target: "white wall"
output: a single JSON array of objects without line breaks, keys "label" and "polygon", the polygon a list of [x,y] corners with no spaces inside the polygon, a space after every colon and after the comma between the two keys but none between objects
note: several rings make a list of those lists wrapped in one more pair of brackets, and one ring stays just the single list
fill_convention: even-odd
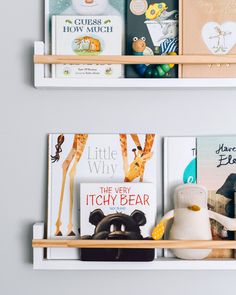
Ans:
[{"label": "white wall", "polygon": [[235,292],[235,272],[207,272],[203,271],[193,272],[55,272],[32,271],[32,252],[31,248],[32,224],[36,221],[45,220],[46,202],[46,135],[50,132],[118,132],[122,131],[157,132],[161,135],[178,135],[235,134],[236,118],[235,114],[236,102],[236,90],[137,90],[113,90],[41,91],[33,88],[32,53],[34,40],[42,40],[42,0],[24,0],[11,2],[7,1],[1,2],[1,69],[0,128],[1,138],[0,151],[1,178],[0,192],[1,204],[0,208],[1,240],[0,262],[1,266],[0,294],[36,294],[64,294],[68,291],[72,294],[122,294],[175,294],[188,293],[194,295],[202,291],[217,294]]}]

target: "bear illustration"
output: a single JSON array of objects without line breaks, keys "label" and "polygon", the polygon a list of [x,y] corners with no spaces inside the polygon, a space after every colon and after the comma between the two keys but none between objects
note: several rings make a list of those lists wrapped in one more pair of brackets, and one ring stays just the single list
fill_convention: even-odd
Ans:
[{"label": "bear illustration", "polygon": [[115,8],[111,6],[108,0],[72,0],[71,6],[62,13],[64,15],[119,15],[119,13]]},{"label": "bear illustration", "polygon": [[[136,209],[131,215],[120,213],[116,213],[105,216],[101,209],[97,209],[90,213],[89,222],[96,227],[93,236],[83,236],[82,239],[103,240],[136,240],[151,239],[149,238],[144,238],[141,233],[140,226],[146,225],[146,218],[144,213]],[[152,261],[154,258],[154,249],[81,249],[81,260],[84,261]]]}]

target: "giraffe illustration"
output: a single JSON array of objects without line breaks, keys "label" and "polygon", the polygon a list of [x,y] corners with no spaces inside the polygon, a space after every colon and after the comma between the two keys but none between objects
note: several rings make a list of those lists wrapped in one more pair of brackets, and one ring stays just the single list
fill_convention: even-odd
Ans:
[{"label": "giraffe illustration", "polygon": [[137,178],[140,178],[140,182],[143,182],[144,173],[145,169],[146,162],[151,158],[153,154],[152,149],[155,137],[155,135],[153,134],[146,134],[144,149],[142,147],[139,139],[137,134],[132,134],[130,135],[134,142],[137,148],[133,149],[134,155],[134,160],[129,166],[128,162],[127,143],[127,135],[125,134],[120,134],[120,141],[122,153],[123,161],[123,167],[125,175],[125,177],[124,181],[127,182],[131,182]]},{"label": "giraffe illustration", "polygon": [[[62,224],[61,220],[63,204],[65,189],[66,180],[69,168],[72,164],[72,166],[69,172],[70,186],[69,185],[70,196],[69,217],[69,221],[67,235],[70,236],[75,236],[73,229],[73,225],[74,187],[76,171],[77,166],[81,158],[88,140],[88,134],[75,134],[74,137],[72,146],[66,158],[62,164],[62,178],[60,198],[57,221],[56,222],[56,227],[55,236],[62,236],[61,228]],[[155,135],[151,134],[146,134],[144,149],[142,147],[139,138],[137,134],[132,134],[130,135],[135,144],[137,149],[133,149],[135,157],[133,162],[129,166],[128,162],[127,141],[127,134],[120,134],[120,139],[123,161],[123,167],[125,176],[124,179],[125,182],[131,182],[137,178],[140,178],[140,182],[143,182],[143,177],[145,169],[146,162],[151,158],[153,154],[152,149],[155,137]],[[55,146],[56,150],[55,156],[51,156],[52,163],[58,162],[60,159],[60,154],[62,151],[62,146],[65,140],[63,133],[58,138]]]},{"label": "giraffe illustration", "polygon": [[[68,230],[67,235],[70,236],[75,236],[73,229],[73,211],[74,197],[73,199],[74,191],[74,183],[76,171],[77,166],[80,160],[84,150],[87,142],[88,136],[87,134],[75,134],[72,147],[69,153],[65,159],[62,164],[62,181],[60,199],[59,205],[58,216],[56,223],[56,227],[55,236],[62,236],[61,227],[62,224],[61,219],[65,187],[67,174],[70,166],[73,163],[72,167],[69,173],[70,183],[70,195],[69,218]],[[64,137],[62,133],[58,138],[58,141],[56,146],[56,155],[51,157],[52,162],[59,161],[60,157],[59,155],[62,150],[61,147],[64,142]]]}]

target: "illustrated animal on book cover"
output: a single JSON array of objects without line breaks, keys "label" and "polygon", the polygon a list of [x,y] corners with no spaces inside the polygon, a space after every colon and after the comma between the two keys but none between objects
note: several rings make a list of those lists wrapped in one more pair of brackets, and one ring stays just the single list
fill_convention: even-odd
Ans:
[{"label": "illustrated animal on book cover", "polygon": [[[141,234],[140,227],[146,224],[146,218],[144,213],[140,210],[136,210],[129,215],[122,213],[116,213],[105,216],[101,209],[97,209],[90,213],[89,222],[95,226],[94,234],[91,236],[83,236],[82,239],[89,240],[138,240],[151,239],[149,238],[144,238]],[[81,260],[90,261],[152,261],[154,258],[154,249],[81,249]]]},{"label": "illustrated animal on book cover", "polygon": [[[63,204],[65,196],[65,188],[68,180],[69,182],[69,215],[67,235],[71,237],[76,236],[73,224],[74,197],[76,172],[84,152],[89,136],[88,134],[75,134],[70,150],[65,159],[61,159],[62,148],[65,141],[65,136],[62,134],[57,137],[57,143],[55,146],[55,154],[51,156],[52,164],[57,162],[62,161],[62,172],[60,196],[57,197],[60,199],[56,224],[55,236],[64,236],[61,230],[62,222],[62,218]],[[155,138],[155,134],[146,134],[143,147],[138,134],[121,134],[116,137],[120,144],[119,148],[121,152],[123,163],[123,170],[124,174],[123,178],[124,182],[132,182],[136,180],[143,182],[144,179],[145,169],[148,162],[153,156],[153,151],[152,151]],[[134,156],[134,160],[129,162],[128,155],[128,135],[131,139],[131,142],[133,142],[132,149]]]},{"label": "illustrated animal on book cover", "polygon": [[[137,13],[133,7],[132,9],[132,3],[136,1],[133,0],[130,5],[129,13],[130,17],[129,26],[131,27],[133,21],[140,25],[135,28],[135,26],[132,27],[133,33],[129,33],[129,39],[133,34],[132,41],[132,50],[134,55],[142,56],[159,55],[176,55],[178,51],[178,13],[177,9],[169,10],[167,3],[162,2],[158,3],[148,1],[147,9],[143,11],[143,16]],[[134,66],[140,77],[151,78],[159,78],[168,77],[170,71],[174,68],[174,64],[154,65],[149,65],[142,64]],[[136,16],[136,18],[133,18],[132,14]],[[137,15],[140,19],[137,21]],[[143,31],[144,35],[140,35]],[[150,40],[151,37],[151,44]]]},{"label": "illustrated animal on book cover", "polygon": [[71,2],[71,6],[61,13],[64,15],[114,15],[120,15],[120,13],[112,6],[108,0],[72,0]]},{"label": "illustrated animal on book cover", "polygon": [[81,56],[81,52],[90,52],[90,55],[92,52],[97,53],[101,52],[102,48],[101,49],[101,44],[100,40],[97,39],[89,36],[83,36],[85,37],[80,37],[74,40],[73,44],[73,48],[75,52],[79,52]]}]

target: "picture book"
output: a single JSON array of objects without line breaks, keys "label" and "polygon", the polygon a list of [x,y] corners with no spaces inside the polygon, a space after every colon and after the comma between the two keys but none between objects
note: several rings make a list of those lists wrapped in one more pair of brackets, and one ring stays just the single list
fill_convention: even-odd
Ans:
[{"label": "picture book", "polygon": [[[84,56],[115,55],[122,55],[122,38],[123,26],[119,16],[53,16],[52,21],[52,54],[57,55],[79,55]],[[53,66],[52,76],[58,78],[121,78],[123,75],[123,69],[122,65],[95,65],[97,64],[89,65],[78,65],[58,64]]]},{"label": "picture book", "polygon": [[[81,239],[128,240],[137,240],[150,239],[152,231],[155,225],[157,208],[157,200],[153,183],[82,183],[80,186],[80,207],[81,213],[80,217],[81,231]],[[81,260],[109,260],[116,261],[133,260],[142,261],[154,259],[154,249],[150,250],[136,250],[132,251],[123,249],[105,249],[101,251],[100,249],[81,249]],[[129,252],[129,258],[127,255]]]},{"label": "picture book", "polygon": [[[197,169],[196,165],[197,161],[197,154],[196,137],[166,137],[164,140],[164,211],[165,213],[169,211],[174,208],[174,203],[173,201],[175,188],[179,185],[186,183],[197,183]],[[164,252],[165,257],[173,257],[172,251],[165,249]],[[168,237],[168,231],[167,234]]]},{"label": "picture book", "polygon": [[[122,25],[124,30],[125,6],[125,0],[93,0],[89,1],[81,0],[45,0],[45,54],[52,54],[52,42],[51,38],[52,34],[52,16],[59,15],[66,15],[93,16],[102,15],[117,16],[121,18]],[[51,66],[46,66],[45,74],[48,78],[51,74]],[[123,40],[124,38],[124,31],[123,32]],[[123,48],[124,51],[124,45]]]},{"label": "picture book", "polygon": [[[185,55],[217,55],[236,54],[236,1],[228,0],[223,1],[217,0],[180,0],[182,7],[182,22],[180,36],[181,44],[181,53]],[[185,78],[197,78],[210,77],[214,78],[221,77],[225,78],[228,77],[236,77],[236,65],[221,64],[215,65],[182,65],[182,76]]]},{"label": "picture book", "polygon": [[[174,55],[178,53],[178,0],[167,0],[164,2],[154,2],[150,0],[129,0],[127,4],[126,41],[126,54],[129,55],[145,56],[154,55]],[[126,78],[174,78],[178,77],[178,67],[171,64],[161,65],[147,65],[142,64],[138,65],[128,65],[126,68]]]},{"label": "picture book", "polygon": [[[156,189],[157,176],[156,149],[156,134],[51,134],[49,137],[49,157],[48,155],[49,169],[48,206],[48,229],[47,231],[49,239],[77,239],[80,235],[80,183],[153,183],[155,191]],[[57,249],[53,248],[48,250],[47,255],[49,259],[79,259],[79,251],[76,249]],[[156,190],[153,194],[156,196]]]},{"label": "picture book", "polygon": [[[208,203],[209,209],[229,217],[234,217],[234,197],[236,186],[236,137],[201,137],[197,139],[198,156],[197,159],[197,167],[198,183],[205,186],[208,190]],[[225,230],[224,227],[215,221],[212,221],[212,230],[213,238],[217,240],[234,239],[234,233]],[[212,253],[211,257],[222,258],[222,257],[229,258],[233,257],[233,250],[218,250],[214,249]]]}]

